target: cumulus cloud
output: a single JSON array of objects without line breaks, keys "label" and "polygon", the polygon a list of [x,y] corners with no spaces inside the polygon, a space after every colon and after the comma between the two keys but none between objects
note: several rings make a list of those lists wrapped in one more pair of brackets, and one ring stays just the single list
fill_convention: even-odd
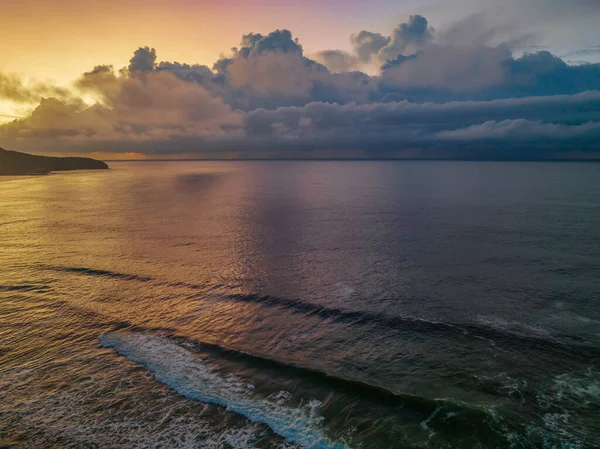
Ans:
[{"label": "cumulus cloud", "polygon": [[433,28],[429,27],[427,19],[419,15],[412,15],[407,23],[400,24],[397,28],[394,29],[390,40],[388,44],[380,49],[378,53],[380,60],[385,61],[396,58],[400,54],[411,54],[421,49],[433,39]]},{"label": "cumulus cloud", "polygon": [[130,59],[130,63],[128,67],[130,72],[148,72],[153,70],[155,66],[156,58],[156,53],[155,48],[145,47],[140,47],[134,52],[134,56]]},{"label": "cumulus cloud", "polygon": [[[299,41],[287,30],[276,30],[268,34],[250,33],[243,36],[239,45],[212,66],[158,60],[155,49],[141,46],[134,53],[128,66],[120,70],[102,64],[81,75],[70,90],[61,92],[42,84],[26,84],[18,78],[0,77],[0,95],[18,102],[42,101],[29,117],[0,126],[0,142],[4,147],[81,151],[109,151],[155,153],[216,153],[229,150],[241,154],[266,153],[282,157],[291,152],[325,151],[329,154],[351,150],[363,151],[373,156],[430,157],[555,157],[575,151],[598,154],[600,114],[600,64],[572,65],[545,51],[514,57],[511,48],[515,40],[499,38],[506,30],[481,26],[482,17],[471,17],[437,34],[423,16],[413,16],[388,36],[363,30],[351,37],[352,51],[330,50],[307,57]],[[381,74],[374,76],[359,71],[367,64],[381,64]],[[78,99],[78,95],[96,100],[92,107]]]},{"label": "cumulus cloud", "polygon": [[297,54],[290,55],[280,52],[266,52],[257,54],[250,58],[235,58],[226,70],[232,87],[236,89],[246,89],[250,94],[286,96],[291,97],[307,97],[311,86],[311,68],[306,65],[301,55]]},{"label": "cumulus cloud", "polygon": [[303,49],[298,40],[293,38],[292,33],[288,30],[284,29],[282,30],[276,30],[266,35],[258,33],[250,33],[242,36],[240,47],[234,47],[232,50],[233,55],[230,57],[224,57],[220,60],[216,62],[213,68],[217,71],[221,71],[225,70],[227,66],[227,62],[231,62],[235,58],[248,58],[252,56],[257,56],[261,54],[268,53],[279,52],[278,53],[303,55]]},{"label": "cumulus cloud", "polygon": [[378,54],[382,49],[390,44],[392,38],[388,36],[384,36],[380,34],[362,30],[358,34],[352,35],[350,39],[355,53],[359,61],[363,63],[368,63],[372,61],[373,56]]},{"label": "cumulus cloud", "polygon": [[304,56],[302,47],[288,30],[277,30],[266,35],[251,33],[243,36],[240,48],[233,48],[231,56],[224,56],[214,64],[213,69],[216,74],[210,90],[221,97],[234,108],[247,110],[259,107],[274,107],[285,104],[305,104],[313,99],[312,93],[319,81],[331,74],[324,65]]},{"label": "cumulus cloud", "polygon": [[385,36],[379,33],[364,30],[350,36],[350,42],[353,49],[352,53],[336,50],[325,51],[315,54],[317,60],[333,71],[352,71],[370,64],[380,66],[390,60],[394,60],[400,55],[413,54],[432,41],[434,29],[429,26],[426,18],[419,15],[409,16],[408,22],[400,24],[392,31],[391,36]]},{"label": "cumulus cloud", "polygon": [[268,52],[294,53],[301,55],[303,54],[302,46],[298,43],[298,39],[293,39],[290,30],[277,30],[256,41],[250,53],[250,56],[257,55]]},{"label": "cumulus cloud", "polygon": [[312,55],[313,59],[325,66],[330,70],[337,73],[342,72],[349,72],[357,69],[361,64],[361,60],[356,56],[343,50],[325,50]]},{"label": "cumulus cloud", "polygon": [[76,85],[85,92],[92,92],[100,98],[99,103],[90,107],[64,102],[54,98],[43,99],[30,117],[12,122],[0,127],[0,137],[16,140],[36,137],[53,138],[70,137],[83,144],[88,140],[146,140],[167,138],[179,135],[216,136],[241,125],[240,117],[218,98],[213,97],[198,83],[181,81],[173,74],[163,71],[133,75],[117,74],[108,66],[100,66],[82,76]]}]

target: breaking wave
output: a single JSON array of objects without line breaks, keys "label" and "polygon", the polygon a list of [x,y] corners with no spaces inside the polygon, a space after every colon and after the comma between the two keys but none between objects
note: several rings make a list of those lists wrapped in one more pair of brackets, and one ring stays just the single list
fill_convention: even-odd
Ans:
[{"label": "breaking wave", "polygon": [[140,333],[109,332],[101,336],[101,343],[104,347],[112,348],[132,361],[143,365],[153,372],[158,380],[174,389],[181,395],[191,399],[219,405],[256,423],[264,424],[283,437],[306,448],[343,449],[347,447],[344,443],[331,441],[326,435],[323,428],[323,419],[318,412],[321,403],[313,399],[296,408],[286,404],[290,397],[290,393],[282,392],[262,398],[255,394],[252,385],[233,375],[224,375],[213,368],[204,360],[166,338]]}]

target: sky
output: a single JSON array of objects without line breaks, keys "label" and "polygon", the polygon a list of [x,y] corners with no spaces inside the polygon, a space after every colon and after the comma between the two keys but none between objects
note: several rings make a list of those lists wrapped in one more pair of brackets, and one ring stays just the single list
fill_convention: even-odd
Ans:
[{"label": "sky", "polygon": [[3,0],[0,4],[3,37],[0,41],[0,147],[44,154],[92,154],[106,158],[161,157],[415,157],[450,158],[504,156],[511,158],[599,157],[600,115],[600,0],[287,0],[123,1],[84,0]]}]

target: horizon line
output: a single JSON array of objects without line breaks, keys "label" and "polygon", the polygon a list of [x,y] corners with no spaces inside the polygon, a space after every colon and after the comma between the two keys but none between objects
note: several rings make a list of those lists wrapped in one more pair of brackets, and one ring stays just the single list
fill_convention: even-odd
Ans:
[{"label": "horizon line", "polygon": [[600,157],[598,158],[243,158],[229,159],[215,158],[193,159],[189,158],[179,159],[97,159],[106,162],[205,162],[230,162],[261,161],[265,162],[274,161],[289,161],[298,162],[309,161],[313,162],[324,161],[351,161],[358,162],[393,161],[415,161],[460,162],[589,162],[600,163]]}]

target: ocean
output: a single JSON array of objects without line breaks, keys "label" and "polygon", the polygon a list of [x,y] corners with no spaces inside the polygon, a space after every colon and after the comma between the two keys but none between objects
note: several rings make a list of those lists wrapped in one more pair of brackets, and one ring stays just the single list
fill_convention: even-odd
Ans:
[{"label": "ocean", "polygon": [[396,161],[157,161],[109,163],[112,170],[71,172],[35,177],[0,178],[0,447],[45,448],[600,448],[600,164],[580,163]]}]

